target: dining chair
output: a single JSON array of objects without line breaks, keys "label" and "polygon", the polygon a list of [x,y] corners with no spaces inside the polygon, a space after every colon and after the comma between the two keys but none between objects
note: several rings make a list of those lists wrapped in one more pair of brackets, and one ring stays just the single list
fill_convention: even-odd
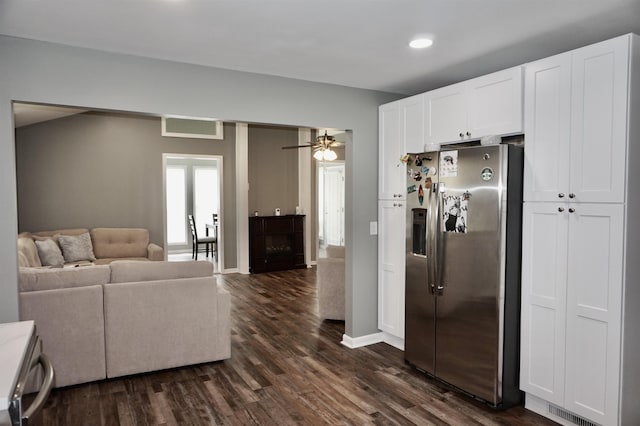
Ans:
[{"label": "dining chair", "polygon": [[217,239],[215,236],[211,237],[198,237],[195,219],[193,215],[189,214],[188,216],[192,237],[192,258],[197,260],[198,256],[199,246],[204,244],[205,246],[206,257],[208,257],[210,248],[211,248],[212,257],[214,254],[213,246],[216,245]]}]

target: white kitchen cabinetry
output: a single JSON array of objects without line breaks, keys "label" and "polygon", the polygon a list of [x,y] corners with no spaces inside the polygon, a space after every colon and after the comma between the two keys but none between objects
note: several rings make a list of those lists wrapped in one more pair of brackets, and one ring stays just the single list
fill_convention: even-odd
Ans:
[{"label": "white kitchen cabinetry", "polygon": [[561,201],[566,197],[578,202],[623,202],[624,198],[627,103],[629,67],[629,43],[624,39],[615,39],[528,64],[525,68],[525,133],[527,142],[525,152],[525,180],[524,201]]},{"label": "white kitchen cabinetry", "polygon": [[497,72],[425,93],[425,135],[428,148],[435,149],[441,144],[480,139],[484,135],[505,135],[523,133],[522,78],[522,67],[518,66],[513,68]]},{"label": "white kitchen cabinetry", "polygon": [[379,106],[379,148],[378,199],[393,199],[402,198],[404,182],[404,173],[401,165],[400,158],[403,154],[405,148],[401,138],[401,113],[398,101]]},{"label": "white kitchen cabinetry", "polygon": [[378,246],[378,328],[382,331],[398,339],[404,339],[405,286],[405,227],[406,221],[404,200],[380,200],[378,208],[378,225],[379,231]]},{"label": "white kitchen cabinetry", "polygon": [[405,176],[405,166],[399,159],[408,152],[424,152],[424,95],[421,94],[380,106],[379,115],[379,199],[406,199]]},{"label": "white kitchen cabinetry", "polygon": [[635,223],[640,214],[640,172],[632,165],[640,161],[638,110],[640,103],[640,91],[633,86],[639,82],[640,37],[627,35],[526,65],[525,84],[525,166],[523,224],[521,361],[520,386],[526,393],[526,407],[562,423],[613,425],[640,424],[640,408],[635,396],[640,390],[640,334],[636,329],[640,316],[640,290],[636,284],[640,279],[640,225]]},{"label": "white kitchen cabinetry", "polygon": [[520,386],[523,390],[590,420],[606,424],[616,424],[620,359],[620,322],[622,307],[623,204],[577,204],[540,202],[525,203],[523,217],[523,268],[521,368]]}]

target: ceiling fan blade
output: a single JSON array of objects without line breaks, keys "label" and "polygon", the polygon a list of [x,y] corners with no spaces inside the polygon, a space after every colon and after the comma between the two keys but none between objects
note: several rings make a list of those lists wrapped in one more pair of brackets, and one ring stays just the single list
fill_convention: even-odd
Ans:
[{"label": "ceiling fan blade", "polygon": [[314,144],[308,144],[310,145],[305,145],[287,146],[281,148],[283,149],[291,149],[308,148],[313,147],[316,145]]}]

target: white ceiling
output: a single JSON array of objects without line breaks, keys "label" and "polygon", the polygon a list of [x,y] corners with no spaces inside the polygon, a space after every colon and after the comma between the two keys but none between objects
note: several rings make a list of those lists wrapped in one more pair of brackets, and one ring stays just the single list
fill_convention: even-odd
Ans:
[{"label": "white ceiling", "polygon": [[[0,34],[162,59],[405,94],[413,94],[578,47],[628,32],[640,32],[640,0],[55,0],[0,0]],[[415,35],[431,35],[435,42],[433,47],[417,52],[406,45]]]}]

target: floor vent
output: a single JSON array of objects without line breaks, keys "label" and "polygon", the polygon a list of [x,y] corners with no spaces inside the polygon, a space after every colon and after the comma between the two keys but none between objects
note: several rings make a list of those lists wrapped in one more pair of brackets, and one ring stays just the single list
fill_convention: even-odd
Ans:
[{"label": "floor vent", "polygon": [[574,414],[571,412],[564,409],[551,404],[548,404],[548,412],[553,415],[568,421],[576,425],[581,426],[598,426],[598,424],[592,422],[579,416]]}]

